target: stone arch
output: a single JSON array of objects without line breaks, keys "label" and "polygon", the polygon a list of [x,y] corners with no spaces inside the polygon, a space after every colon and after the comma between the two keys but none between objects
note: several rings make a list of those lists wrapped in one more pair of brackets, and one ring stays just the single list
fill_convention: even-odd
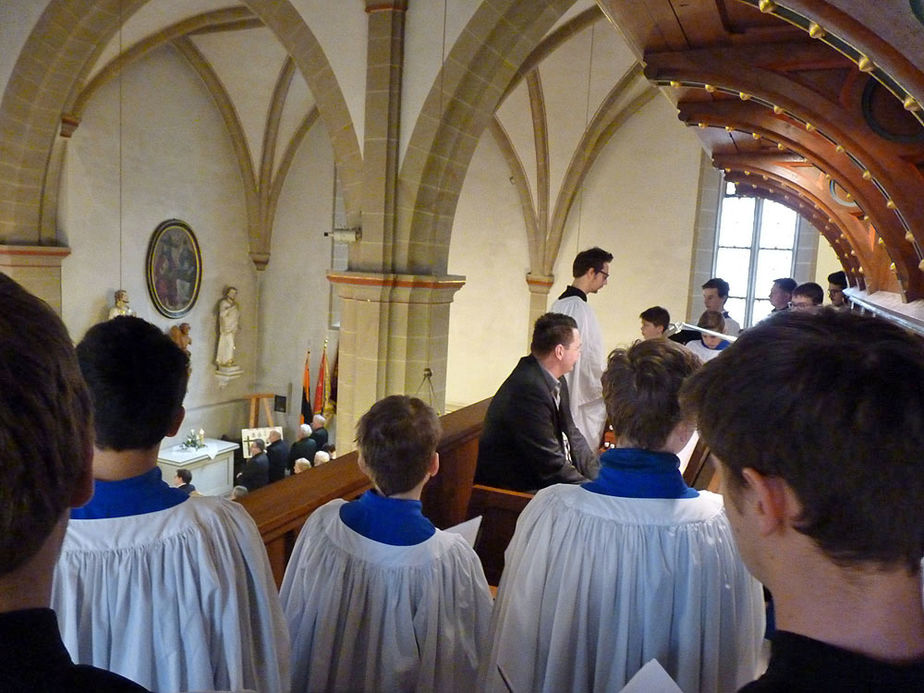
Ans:
[{"label": "stone arch", "polygon": [[243,4],[250,8],[276,36],[300,70],[316,101],[318,112],[330,137],[338,172],[341,179],[345,209],[348,223],[358,225],[360,221],[362,195],[363,159],[353,122],[338,82],[320,44],[302,18],[289,1],[269,0],[242,0]]},{"label": "stone arch", "polygon": [[[0,240],[10,243],[49,243],[54,241],[54,210],[42,202],[49,186],[56,185],[55,146],[62,116],[74,100],[95,60],[122,23],[149,0],[100,0],[90,3],[79,0],[51,0],[24,45],[0,102],[0,151],[4,152],[0,166]],[[344,187],[344,200],[349,220],[358,221],[361,209],[362,156],[346,103],[332,70],[318,42],[291,3],[274,0],[244,0],[244,4],[273,32],[301,70],[316,100],[318,111],[327,128]]]},{"label": "stone arch", "polygon": [[540,43],[559,17],[573,4],[573,0],[508,0],[497,3],[482,3],[451,50],[426,99],[411,136],[399,176],[397,223],[393,249],[392,265],[396,271],[414,274],[445,274],[447,270],[449,243],[454,213],[467,168],[481,135],[490,122],[509,85],[518,76],[518,69]]},{"label": "stone arch", "polygon": [[40,243],[54,240],[54,219],[43,218],[42,198],[49,181],[47,175],[62,113],[95,58],[124,20],[145,4],[148,0],[100,0],[91,4],[78,0],[53,0],[45,10],[24,45],[0,102],[0,149],[3,153],[0,171],[0,240],[15,243]]}]

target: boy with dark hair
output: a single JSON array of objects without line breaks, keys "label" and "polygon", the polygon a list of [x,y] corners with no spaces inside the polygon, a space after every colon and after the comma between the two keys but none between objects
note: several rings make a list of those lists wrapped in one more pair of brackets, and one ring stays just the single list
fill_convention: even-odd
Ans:
[{"label": "boy with dark hair", "polygon": [[824,299],[824,292],[821,286],[813,282],[807,282],[797,286],[792,293],[791,308],[795,310],[814,311],[821,307]]},{"label": "boy with dark hair", "polygon": [[355,501],[334,500],[314,512],[306,521],[289,560],[280,594],[292,637],[293,690],[372,690],[473,691],[477,669],[486,645],[492,600],[478,557],[460,535],[439,531],[421,512],[420,494],[427,481],[439,471],[437,448],[441,430],[436,414],[419,399],[395,394],[376,403],[358,422],[359,465],[375,486]]},{"label": "boy with dark hair", "polygon": [[641,333],[644,339],[651,339],[663,337],[670,323],[670,316],[667,310],[660,306],[654,306],[640,313],[639,317],[641,321]]},{"label": "boy with dark hair", "polygon": [[77,661],[104,665],[155,690],[212,690],[249,688],[264,691],[288,690],[288,637],[263,542],[250,515],[240,506],[218,497],[191,496],[163,482],[157,460],[161,439],[178,431],[185,413],[182,405],[188,376],[188,357],[172,340],[152,324],[134,317],[119,317],[92,327],[77,347],[78,359],[94,405],[97,437],[93,457],[95,495],[87,506],[73,511],[56,571],[52,601],[60,617],[64,639]]},{"label": "boy with dark hair", "polygon": [[187,469],[180,468],[176,470],[175,479],[175,488],[176,488],[188,494],[191,494],[196,491],[195,486],[191,483],[192,479],[192,473]]},{"label": "boy with dark hair", "polygon": [[849,310],[849,305],[846,300],[844,292],[848,285],[846,273],[842,270],[829,274],[827,278],[828,282],[828,295],[831,302],[831,306],[838,310]]},{"label": "boy with dark hair", "polygon": [[728,282],[721,278],[716,277],[710,279],[702,285],[703,300],[705,309],[721,313],[725,321],[725,333],[734,336],[740,334],[740,324],[732,318],[725,309],[725,304],[728,298],[730,289]]},{"label": "boy with dark hair", "polygon": [[774,595],[777,627],[768,672],[744,691],[924,691],[924,609],[921,586],[921,560],[924,553],[924,478],[921,451],[924,446],[924,347],[920,339],[882,320],[833,311],[810,314],[794,311],[770,319],[746,333],[726,351],[721,364],[709,364],[690,380],[683,394],[687,409],[698,414],[699,432],[719,461],[727,511],[742,555],[749,569]]},{"label": "boy with dark hair", "polygon": [[617,447],[602,453],[599,478],[581,486],[557,485],[540,491],[522,513],[507,552],[492,625],[492,650],[483,667],[487,691],[618,691],[649,660],[655,657],[684,691],[730,691],[754,677],[764,624],[762,592],[739,559],[720,496],[688,487],[680,474],[677,453],[687,444],[695,425],[681,414],[678,395],[683,380],[699,368],[699,359],[670,340],[648,340],[612,352],[602,380],[608,415],[617,438]]},{"label": "boy with dark hair", "polygon": [[90,666],[74,665],[60,638],[55,612],[50,609],[53,573],[68,520],[68,510],[86,503],[92,495],[92,466],[93,435],[90,399],[76,362],[73,346],[62,322],[46,304],[30,294],[4,274],[0,273],[0,509],[0,676],[0,690],[11,693],[49,691],[87,692],[140,691],[145,689],[120,676]]},{"label": "boy with dark hair", "polygon": [[792,278],[785,277],[775,279],[771,288],[769,296],[770,303],[773,306],[772,313],[782,312],[789,310],[789,304],[792,298],[792,292],[797,286],[797,282]]}]

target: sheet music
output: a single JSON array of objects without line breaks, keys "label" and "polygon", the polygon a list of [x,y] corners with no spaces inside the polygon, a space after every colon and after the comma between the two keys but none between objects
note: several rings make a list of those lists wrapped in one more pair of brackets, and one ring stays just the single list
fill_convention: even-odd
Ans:
[{"label": "sheet music", "polygon": [[620,693],[684,693],[656,659],[652,659],[643,666],[629,681]]},{"label": "sheet music", "polygon": [[455,533],[462,535],[473,549],[474,547],[482,519],[481,515],[446,529],[443,531]]}]

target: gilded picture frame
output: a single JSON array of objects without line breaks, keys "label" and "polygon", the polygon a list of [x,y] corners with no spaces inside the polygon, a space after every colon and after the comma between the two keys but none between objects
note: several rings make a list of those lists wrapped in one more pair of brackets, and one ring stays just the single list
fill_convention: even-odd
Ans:
[{"label": "gilded picture frame", "polygon": [[157,311],[165,317],[176,318],[186,315],[195,305],[201,287],[202,271],[201,251],[194,233],[188,224],[180,220],[170,219],[159,224],[151,236],[146,257],[146,277],[149,296]]}]

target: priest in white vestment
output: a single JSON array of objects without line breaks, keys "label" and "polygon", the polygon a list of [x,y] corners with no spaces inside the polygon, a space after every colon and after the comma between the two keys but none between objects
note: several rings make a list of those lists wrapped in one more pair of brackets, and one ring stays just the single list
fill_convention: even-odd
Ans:
[{"label": "priest in white vestment", "polygon": [[434,412],[417,398],[390,396],[375,404],[360,420],[357,429],[360,466],[376,486],[355,501],[334,500],[311,514],[299,536],[282,583],[281,598],[292,637],[293,691],[474,691],[479,663],[486,650],[492,598],[477,555],[460,535],[439,531],[421,513],[420,495],[426,481],[438,471],[439,422]]},{"label": "priest in white vestment", "polygon": [[195,690],[255,690],[268,693],[289,690],[289,654],[287,629],[262,540],[250,515],[239,505],[218,497],[193,497],[163,482],[156,460],[161,439],[178,431],[184,413],[182,402],[188,377],[188,356],[157,328],[135,317],[119,317],[91,328],[77,348],[79,364],[93,399],[96,435],[93,463],[95,495],[87,506],[73,510],[55,573],[52,602],[57,612],[63,639],[74,660],[114,671],[162,693]]},{"label": "priest in white vestment", "polygon": [[568,315],[575,319],[582,341],[582,352],[573,370],[565,376],[568,387],[573,421],[592,450],[599,450],[606,422],[606,411],[602,395],[601,378],[606,360],[601,331],[596,316],[587,303],[587,295],[598,291],[608,282],[609,264],[613,257],[611,253],[595,247],[578,253],[573,263],[573,281],[552,305],[549,311]]},{"label": "priest in white vestment", "polygon": [[492,649],[481,670],[487,691],[618,691],[649,659],[656,659],[684,691],[733,691],[754,677],[764,624],[761,586],[750,576],[739,558],[720,495],[688,488],[679,472],[677,454],[692,434],[692,425],[682,419],[676,395],[684,378],[699,366],[697,358],[669,340],[650,340],[612,352],[603,380],[608,413],[620,446],[603,454],[598,478],[581,486],[557,485],[541,490],[522,513],[507,553],[492,624]]}]

